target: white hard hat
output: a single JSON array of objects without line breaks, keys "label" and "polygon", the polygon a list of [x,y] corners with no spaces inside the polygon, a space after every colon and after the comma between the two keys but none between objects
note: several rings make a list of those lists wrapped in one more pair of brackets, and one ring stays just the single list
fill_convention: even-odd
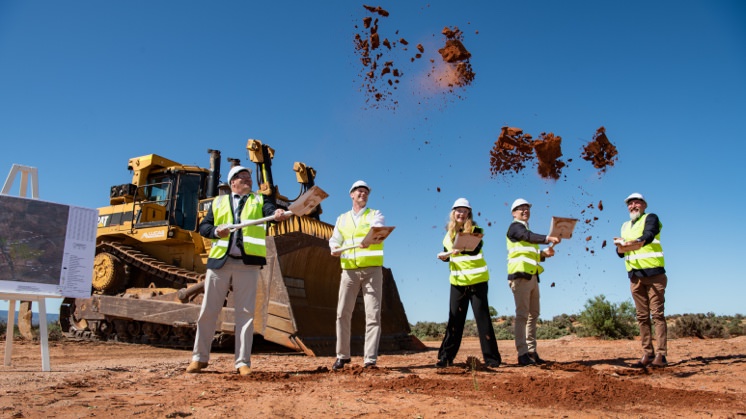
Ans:
[{"label": "white hard hat", "polygon": [[644,202],[646,202],[642,194],[636,192],[631,194],[624,200],[625,204],[627,204],[630,200],[635,199],[641,200]]},{"label": "white hard hat", "polygon": [[454,203],[452,207],[452,209],[454,209],[458,207],[465,207],[471,209],[471,208],[470,204],[468,200],[464,198],[458,198]]},{"label": "white hard hat", "polygon": [[227,181],[229,184],[233,178],[240,172],[245,171],[249,172],[251,175],[251,171],[247,168],[242,166],[235,166],[230,169],[230,170],[228,174]]},{"label": "white hard hat", "polygon": [[365,181],[359,180],[355,182],[354,182],[351,187],[349,191],[349,193],[351,193],[356,189],[360,187],[362,187],[366,188],[370,193],[370,189],[371,190],[369,186]]},{"label": "white hard hat", "polygon": [[515,210],[518,207],[522,205],[528,205],[530,209],[531,205],[532,206],[529,202],[522,198],[519,198],[515,200],[511,206],[511,212]]}]

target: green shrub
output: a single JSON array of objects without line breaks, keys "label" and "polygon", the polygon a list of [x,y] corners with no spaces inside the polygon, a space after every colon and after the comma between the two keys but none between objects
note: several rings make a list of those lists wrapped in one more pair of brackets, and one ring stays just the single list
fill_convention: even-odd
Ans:
[{"label": "green shrub", "polygon": [[728,324],[724,318],[715,316],[714,313],[708,313],[706,314],[685,314],[676,318],[673,324],[668,331],[669,336],[673,338],[689,337],[706,338],[726,338],[730,336]]},{"label": "green shrub", "polygon": [[549,321],[542,324],[537,328],[537,334],[536,332],[537,339],[557,339],[567,335],[571,334],[569,330],[561,328],[554,324],[553,322]]},{"label": "green shrub", "polygon": [[466,320],[464,326],[463,335],[461,336],[466,337],[477,337],[478,335],[478,331],[475,320]]},{"label": "green shrub", "polygon": [[636,322],[635,310],[633,304],[629,301],[625,301],[618,305],[608,302],[604,295],[600,295],[586,301],[584,312],[581,312],[578,319],[581,325],[577,331],[578,336],[590,336],[599,337],[607,339],[614,339],[631,338],[639,333]]},{"label": "green shrub", "polygon": [[446,323],[424,322],[417,322],[414,326],[410,325],[411,334],[415,336],[421,340],[435,340],[443,337],[446,329]]},{"label": "green shrub", "polygon": [[48,341],[60,341],[65,337],[60,324],[59,321],[54,321],[56,322],[49,323],[47,328],[48,332]]},{"label": "green shrub", "polygon": [[499,322],[493,324],[493,326],[497,340],[515,340],[514,331],[514,316],[502,316]]},{"label": "green shrub", "polygon": [[736,314],[736,315],[728,319],[727,327],[728,333],[732,336],[741,336],[746,335],[746,325],[744,325],[744,316],[740,314]]}]

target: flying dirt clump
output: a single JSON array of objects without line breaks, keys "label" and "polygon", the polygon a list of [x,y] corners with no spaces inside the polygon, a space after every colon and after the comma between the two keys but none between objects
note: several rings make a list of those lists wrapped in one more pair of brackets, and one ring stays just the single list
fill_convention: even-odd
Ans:
[{"label": "flying dirt clump", "polygon": [[[490,171],[493,178],[499,175],[511,174],[511,172],[516,174],[525,168],[526,162],[534,158],[534,150],[538,161],[537,165],[539,174],[542,178],[556,180],[560,178],[563,169],[567,164],[559,158],[563,156],[561,149],[561,137],[552,133],[541,133],[537,139],[533,140],[531,134],[524,134],[520,128],[503,126],[500,135],[490,151]],[[608,139],[605,134],[605,130],[602,126],[597,131],[593,139],[583,147],[582,157],[604,172],[608,166],[613,166],[617,158],[617,149]]]},{"label": "flying dirt clump", "polygon": [[438,50],[443,60],[446,64],[446,68],[440,71],[433,69],[432,74],[436,74],[436,80],[441,84],[445,85],[452,90],[456,87],[464,87],[470,85],[475,78],[475,74],[469,61],[471,54],[466,48],[463,43],[463,33],[456,25],[452,29],[446,26],[441,32],[446,38],[445,46]]},{"label": "flying dirt clump", "polygon": [[541,133],[539,137],[534,142],[534,147],[538,160],[538,169],[539,175],[543,178],[558,180],[560,176],[562,169],[567,164],[559,159],[562,155],[561,148],[561,136],[556,136],[552,133]]},{"label": "flying dirt clump", "polygon": [[[390,13],[379,6],[375,7],[364,5],[362,6],[374,16],[365,16],[362,20],[363,24],[361,32],[354,34],[355,53],[359,55],[362,66],[362,89],[366,95],[366,103],[374,107],[380,106],[394,108],[398,105],[398,101],[394,99],[393,93],[397,88],[403,73],[395,64],[396,50],[407,51],[409,43],[405,39],[400,37],[398,41],[391,41],[379,33],[379,17],[386,18]],[[418,44],[416,54],[409,60],[413,61],[421,58],[425,48]],[[398,30],[393,34],[398,35]],[[359,29],[356,24],[355,28]]]},{"label": "flying dirt clump", "polygon": [[508,172],[518,173],[525,168],[527,162],[534,158],[534,151],[538,160],[538,171],[541,178],[554,179],[559,179],[562,169],[567,164],[560,159],[562,155],[561,146],[561,137],[550,133],[541,133],[538,139],[533,140],[531,134],[524,134],[522,130],[518,128],[504,126],[490,153],[490,170],[493,177]]},{"label": "flying dirt clump", "polygon": [[582,156],[583,159],[592,163],[595,168],[600,169],[603,173],[608,166],[613,166],[618,158],[617,156],[618,152],[616,148],[608,139],[605,133],[605,129],[602,125],[596,132],[592,140],[584,146]]},{"label": "flying dirt clump", "polygon": [[527,161],[532,160],[534,151],[532,136],[529,134],[524,134],[522,130],[518,128],[503,126],[501,132],[490,153],[490,172],[493,177],[502,174],[512,172],[517,173],[524,169]]}]

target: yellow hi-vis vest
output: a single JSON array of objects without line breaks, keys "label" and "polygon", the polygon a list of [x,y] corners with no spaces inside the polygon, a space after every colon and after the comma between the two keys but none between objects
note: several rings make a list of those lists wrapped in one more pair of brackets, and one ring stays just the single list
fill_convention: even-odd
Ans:
[{"label": "yellow hi-vis vest", "polygon": [[[625,265],[628,272],[634,269],[648,269],[661,267],[665,267],[663,251],[660,241],[660,232],[655,237],[652,243],[646,245],[635,251],[625,252]],[[638,221],[633,224],[631,220],[624,223],[621,229],[621,238],[626,241],[632,241],[638,239],[644,232],[645,221],[648,214],[644,214]],[[662,231],[662,223],[659,222],[659,226]]]},{"label": "yellow hi-vis vest", "polygon": [[[255,256],[266,257],[265,224],[243,227],[241,230],[243,238],[243,250],[246,255]],[[217,196],[213,201],[211,210],[213,211],[214,221],[214,225],[231,224],[235,224],[233,212],[229,200],[233,198],[231,194]],[[243,221],[262,218],[263,197],[260,193],[256,195],[252,193],[248,196],[240,215],[240,220]],[[212,239],[212,243],[209,255],[209,258],[216,259],[222,259],[227,254],[229,250],[231,234],[224,238]]]},{"label": "yellow hi-vis vest", "polygon": [[[461,254],[451,255],[449,263],[450,273],[449,281],[452,285],[461,286],[467,286],[489,281],[489,271],[481,249],[477,255],[469,255]],[[449,252],[453,250],[453,243],[450,234],[446,233],[443,242],[444,249]],[[473,226],[472,232],[475,230]]]},{"label": "yellow hi-vis vest", "polygon": [[[345,247],[360,244],[371,228],[370,219],[371,209],[366,208],[359,218],[358,225],[355,224],[352,211],[346,213],[339,216],[336,222],[336,226],[344,240],[340,247]],[[341,254],[340,259],[342,269],[353,269],[378,266],[383,266],[383,243],[371,245],[366,248],[353,248],[345,251]]]},{"label": "yellow hi-vis vest", "polygon": [[512,242],[506,235],[508,255],[507,259],[508,261],[507,269],[509,275],[521,272],[533,275],[540,275],[544,270],[540,264],[541,258],[539,245],[523,241]]}]

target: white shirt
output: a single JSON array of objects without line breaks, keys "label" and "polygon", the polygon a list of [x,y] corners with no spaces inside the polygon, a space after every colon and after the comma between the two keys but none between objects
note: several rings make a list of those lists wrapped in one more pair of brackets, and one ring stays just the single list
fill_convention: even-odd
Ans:
[{"label": "white shirt", "polygon": [[[344,241],[344,240],[335,223],[334,230],[332,236],[329,241],[330,249],[333,250],[340,247]],[[371,215],[370,213],[372,227],[379,227],[385,225],[385,218],[379,210],[371,210]],[[368,208],[364,207],[356,213],[352,209],[350,212],[352,215],[353,221],[357,224],[364,211]]]}]

